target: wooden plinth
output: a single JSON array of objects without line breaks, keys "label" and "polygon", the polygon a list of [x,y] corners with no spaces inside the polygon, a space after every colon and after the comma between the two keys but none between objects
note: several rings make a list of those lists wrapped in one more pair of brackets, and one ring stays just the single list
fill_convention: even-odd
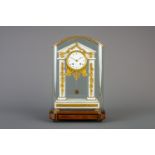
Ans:
[{"label": "wooden plinth", "polygon": [[100,110],[69,110],[61,109],[57,110],[57,109],[55,110],[51,110],[49,113],[49,118],[55,121],[68,121],[66,120],[70,121],[68,120],[73,121],[71,120],[75,121],[73,120],[81,121],[83,120],[88,121],[86,120],[95,121],[101,121],[105,119],[105,112]]}]

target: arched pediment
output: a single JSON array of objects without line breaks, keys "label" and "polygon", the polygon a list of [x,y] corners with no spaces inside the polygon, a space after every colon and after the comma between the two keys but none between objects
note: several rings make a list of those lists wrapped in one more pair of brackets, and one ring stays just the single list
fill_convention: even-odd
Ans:
[{"label": "arched pediment", "polygon": [[72,36],[65,38],[59,41],[54,45],[58,47],[57,48],[58,50],[63,49],[63,48],[68,46],[74,43],[78,42],[84,45],[97,51],[98,46],[99,44],[103,46],[103,45],[104,44],[99,41],[90,37],[84,36]]},{"label": "arched pediment", "polygon": [[76,42],[71,44],[67,46],[66,46],[63,48],[57,51],[58,52],[67,52],[68,50],[72,51],[73,50],[83,50],[88,53],[91,52],[95,53],[96,51],[93,49],[87,46],[82,44],[83,43]]},{"label": "arched pediment", "polygon": [[58,46],[68,41],[73,40],[74,41],[75,40],[76,42],[77,39],[86,40],[93,43],[98,44],[99,44],[99,43],[103,45],[104,44],[99,41],[91,37],[79,35],[73,35],[75,36],[70,36],[60,40],[61,41],[56,42],[55,46],[56,44]]}]

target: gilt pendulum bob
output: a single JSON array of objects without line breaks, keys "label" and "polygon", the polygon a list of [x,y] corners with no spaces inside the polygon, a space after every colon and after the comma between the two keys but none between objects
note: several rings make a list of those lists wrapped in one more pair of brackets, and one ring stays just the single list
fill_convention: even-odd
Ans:
[{"label": "gilt pendulum bob", "polygon": [[73,36],[62,40],[54,45],[53,66],[53,96],[54,107],[49,113],[49,118],[55,121],[76,120],[89,120],[100,121],[105,119],[105,113],[102,107],[101,109],[101,104],[103,104],[103,44],[96,40],[83,36]]}]

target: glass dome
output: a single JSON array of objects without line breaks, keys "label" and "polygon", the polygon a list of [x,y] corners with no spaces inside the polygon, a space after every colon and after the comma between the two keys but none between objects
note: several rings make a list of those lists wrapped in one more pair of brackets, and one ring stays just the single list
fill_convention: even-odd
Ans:
[{"label": "glass dome", "polygon": [[[83,112],[84,114],[88,113],[89,114],[98,111],[100,114],[99,118],[101,120],[105,118],[105,114],[102,107],[103,105],[103,44],[96,40],[85,36],[72,36],[61,40],[54,45],[53,58],[53,69],[52,67],[53,75],[53,93],[52,95],[54,107],[54,111],[50,111],[50,118],[55,119],[58,117],[58,113],[67,113],[68,110],[71,116],[71,112],[75,113],[76,110],[78,114],[77,114],[79,118],[88,118],[83,116]],[[67,118],[72,118],[68,116],[62,117]]]}]

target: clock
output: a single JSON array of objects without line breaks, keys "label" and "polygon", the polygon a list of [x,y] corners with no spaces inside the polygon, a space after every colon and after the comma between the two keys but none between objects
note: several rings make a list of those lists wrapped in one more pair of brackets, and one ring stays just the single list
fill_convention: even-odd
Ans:
[{"label": "clock", "polygon": [[86,66],[87,62],[87,58],[86,57],[82,52],[78,51],[74,51],[72,52],[68,55],[66,60],[67,64],[68,67],[73,70],[80,70],[84,68]]},{"label": "clock", "polygon": [[69,76],[74,75],[72,76],[76,79],[74,80],[78,80],[78,79],[80,76],[81,74],[84,78],[85,77],[87,76],[86,69],[87,65],[86,67],[87,63],[87,58],[85,54],[85,52],[78,50],[73,51],[69,52],[69,53],[66,59],[66,66],[67,66],[66,68],[67,72],[66,70],[66,75]]},{"label": "clock", "polygon": [[53,77],[52,92],[53,104],[54,104],[53,108],[49,113],[49,118],[55,121],[78,120],[93,120],[100,121],[105,119],[105,112],[102,106],[103,102],[103,48],[103,44],[97,40],[84,36],[73,36],[66,38],[59,41],[54,45],[53,56],[53,67],[52,72]]}]

